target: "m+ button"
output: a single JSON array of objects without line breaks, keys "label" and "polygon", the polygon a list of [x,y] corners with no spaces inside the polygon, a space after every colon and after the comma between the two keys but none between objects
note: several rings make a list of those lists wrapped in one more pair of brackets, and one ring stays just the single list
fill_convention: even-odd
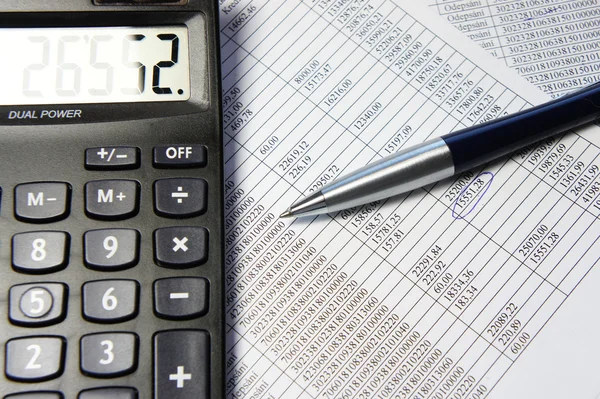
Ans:
[{"label": "m+ button", "polygon": [[88,182],[85,187],[86,199],[86,212],[89,217],[97,219],[108,220],[120,220],[129,218],[134,216],[138,213],[139,207],[139,182],[131,180],[101,180],[97,181]]}]

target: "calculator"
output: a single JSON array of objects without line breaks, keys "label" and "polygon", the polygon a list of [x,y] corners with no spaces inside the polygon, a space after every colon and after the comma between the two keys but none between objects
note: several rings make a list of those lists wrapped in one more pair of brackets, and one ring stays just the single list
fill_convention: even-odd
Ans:
[{"label": "calculator", "polygon": [[0,310],[1,359],[0,399],[140,399],[224,398],[223,192],[221,100],[217,1],[193,0],[1,0],[0,7]]}]

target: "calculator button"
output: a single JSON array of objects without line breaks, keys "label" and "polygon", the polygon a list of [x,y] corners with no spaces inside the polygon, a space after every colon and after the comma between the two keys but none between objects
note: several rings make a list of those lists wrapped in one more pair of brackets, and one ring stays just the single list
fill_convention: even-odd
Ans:
[{"label": "calculator button", "polygon": [[35,223],[41,223],[55,221],[63,219],[67,217],[69,213],[71,192],[70,184],[57,182],[51,183],[29,183],[16,186],[15,191],[15,217],[21,221]]},{"label": "calculator button", "polygon": [[80,364],[81,370],[84,374],[95,377],[116,377],[132,373],[137,368],[138,348],[138,338],[136,334],[130,333],[99,333],[95,334],[84,335],[81,339],[80,344]]},{"label": "calculator button", "polygon": [[86,266],[92,269],[105,271],[120,270],[134,266],[138,263],[139,259],[140,233],[136,230],[130,229],[101,229],[86,232],[84,236],[84,244],[85,262]]},{"label": "calculator button", "polygon": [[97,170],[112,170],[135,169],[139,167],[140,163],[139,149],[135,147],[100,147],[96,148],[90,148],[85,150],[85,165],[86,169]]},{"label": "calculator button", "polygon": [[157,316],[167,319],[185,319],[203,316],[208,311],[209,297],[209,282],[204,278],[185,277],[183,278],[168,278],[155,281],[154,286],[154,309]]},{"label": "calculator button", "polygon": [[138,213],[139,207],[139,183],[131,180],[102,180],[98,181],[89,182],[85,185],[86,201],[86,212],[89,217],[98,219],[111,220],[120,220],[129,218],[134,216]]},{"label": "calculator button", "polygon": [[154,148],[153,153],[153,163],[155,167],[164,168],[178,168],[203,167],[207,165],[207,148],[203,145],[175,145],[171,146],[159,146]]},{"label": "calculator button", "polygon": [[57,271],[66,267],[68,263],[70,243],[70,235],[64,232],[52,231],[38,231],[16,234],[12,239],[12,260],[13,268],[17,271],[25,273],[48,273]]},{"label": "calculator button", "polygon": [[139,292],[139,282],[131,280],[103,280],[85,283],[82,288],[83,291],[82,295],[83,317],[87,320],[100,323],[113,323],[125,321],[133,318],[138,314]]},{"label": "calculator button", "polygon": [[50,380],[59,376],[63,373],[66,342],[63,337],[42,336],[38,337],[17,338],[8,341],[6,345],[6,376],[11,380],[27,382]]},{"label": "calculator button", "polygon": [[37,391],[33,392],[29,392],[13,394],[5,396],[4,399],[64,399],[64,397],[61,393],[57,392],[46,392]]},{"label": "calculator button", "polygon": [[206,211],[208,186],[206,180],[199,178],[174,178],[157,180],[154,184],[154,201],[155,211],[158,215],[168,217],[188,217],[200,215]]},{"label": "calculator button", "polygon": [[138,394],[137,390],[133,388],[119,387],[113,388],[97,388],[83,391],[78,395],[78,399],[138,399]]},{"label": "calculator button", "polygon": [[210,397],[210,384],[209,380],[210,368],[210,337],[208,331],[198,330],[179,330],[175,331],[158,332],[154,337],[154,399],[161,399],[165,398],[174,399],[198,399]]},{"label": "calculator button", "polygon": [[9,293],[9,318],[11,322],[16,325],[33,327],[38,326],[44,326],[58,323],[64,320],[66,316],[68,291],[68,287],[62,283],[35,283],[11,286]]},{"label": "calculator button", "polygon": [[155,262],[160,266],[172,268],[184,268],[197,266],[205,263],[208,257],[208,232],[205,228],[199,227],[170,227],[155,230],[154,235],[154,240]]}]

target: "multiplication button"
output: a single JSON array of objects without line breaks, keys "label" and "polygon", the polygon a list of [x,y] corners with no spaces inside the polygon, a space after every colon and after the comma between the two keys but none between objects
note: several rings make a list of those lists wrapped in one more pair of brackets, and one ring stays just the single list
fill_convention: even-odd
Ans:
[{"label": "multiplication button", "polygon": [[113,170],[134,169],[139,167],[140,163],[139,149],[135,147],[99,147],[86,149],[85,156],[85,165],[86,169],[97,170]]},{"label": "multiplication button", "polygon": [[208,232],[205,228],[199,227],[170,227],[155,230],[154,235],[154,240],[155,262],[160,266],[172,268],[184,268],[197,266],[206,262],[208,258]]},{"label": "multiplication button", "polygon": [[69,184],[60,182],[41,182],[39,183],[31,183],[21,184],[15,187],[14,205],[15,213],[15,217],[21,221],[33,223],[42,223],[55,221],[63,219],[68,216],[70,207],[71,187]]}]

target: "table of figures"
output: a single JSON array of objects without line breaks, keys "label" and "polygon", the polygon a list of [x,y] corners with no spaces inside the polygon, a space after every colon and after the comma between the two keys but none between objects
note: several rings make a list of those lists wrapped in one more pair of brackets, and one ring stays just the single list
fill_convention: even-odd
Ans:
[{"label": "table of figures", "polygon": [[302,1],[222,0],[221,8],[226,194],[226,303],[228,336],[227,391],[231,398],[370,398],[484,398],[598,260],[600,227],[600,150],[582,135],[569,134],[551,139],[476,170],[402,196],[330,215],[282,221],[277,216],[299,197],[319,189],[333,178],[411,144],[525,108],[527,103],[390,0],[306,0]]},{"label": "table of figures", "polygon": [[504,60],[507,66],[515,69],[530,82],[554,97],[558,97],[577,88],[591,84],[600,78],[600,0],[493,0],[428,0],[438,13],[493,55]]}]

